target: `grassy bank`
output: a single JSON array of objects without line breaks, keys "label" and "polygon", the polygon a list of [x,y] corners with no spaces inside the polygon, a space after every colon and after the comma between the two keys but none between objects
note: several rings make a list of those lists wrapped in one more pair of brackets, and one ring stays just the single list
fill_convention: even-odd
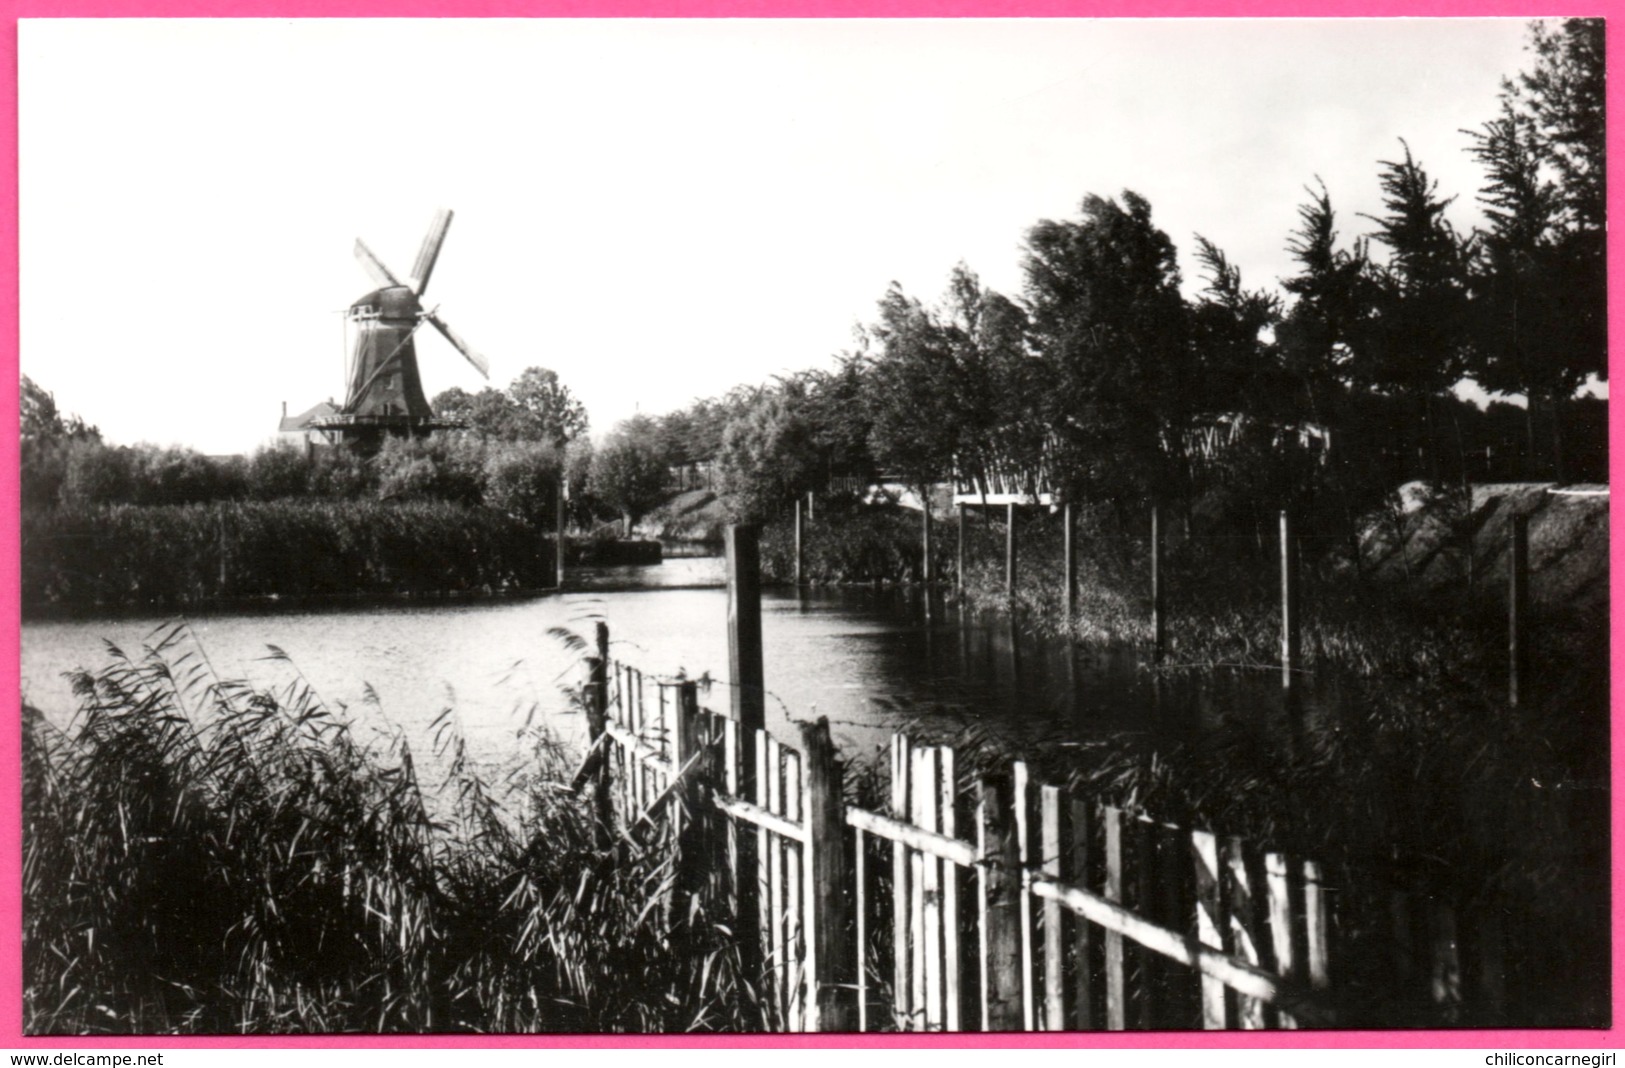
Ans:
[{"label": "grassy bank", "polygon": [[25,511],[20,534],[23,611],[149,607],[170,608],[255,599],[409,595],[538,587],[551,583],[551,547],[531,526],[498,512],[441,501],[381,502],[362,500],[309,501],[287,500],[160,506],[109,505]]},{"label": "grassy bank", "polygon": [[[893,505],[864,506],[852,498],[838,498],[819,503],[815,518],[807,522],[804,544],[804,581],[815,585],[890,584],[917,583],[923,580],[922,513]],[[763,578],[770,582],[786,583],[794,580],[794,519],[784,518],[765,525],[760,539]],[[935,582],[947,582],[953,579],[953,526],[936,519],[933,523],[932,577]]]},{"label": "grassy bank", "polygon": [[544,735],[530,734],[531,750],[498,787],[468,766],[453,711],[437,722],[437,762],[449,769],[442,782],[426,780],[403,741],[382,752],[362,747],[339,716],[300,683],[273,694],[214,679],[178,624],[141,660],[119,658],[99,673],[74,679],[80,705],[75,730],[64,735],[24,710],[23,964],[25,1033],[270,1033],[354,1031],[628,1031],[746,1030],[761,1026],[753,998],[738,974],[728,918],[696,912],[669,921],[660,905],[671,875],[663,824],[633,844],[597,849],[590,815],[566,788],[573,761]]}]

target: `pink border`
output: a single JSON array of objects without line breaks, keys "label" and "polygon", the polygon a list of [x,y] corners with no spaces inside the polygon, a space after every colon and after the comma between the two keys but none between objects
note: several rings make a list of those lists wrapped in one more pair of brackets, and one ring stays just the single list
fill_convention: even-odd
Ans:
[{"label": "pink border", "polygon": [[[1625,947],[1625,896],[1620,895],[1620,829],[1625,813],[1617,791],[1613,801],[1614,926],[1612,935],[1615,1027],[1609,1030],[1366,1031],[1187,1034],[775,1036],[618,1038],[602,1036],[416,1036],[386,1037],[28,1038],[21,1035],[20,731],[0,731],[0,839],[0,1047],[213,1049],[222,1048],[833,1048],[1168,1048],[1594,1048],[1616,1046],[1621,1025],[1620,980]],[[1612,15],[1614,0],[1575,5],[1487,0],[1163,0],[1141,4],[1126,0],[1068,4],[1059,0],[556,0],[134,0],[12,0],[1,46],[5,71],[0,129],[16,161],[17,18],[84,17],[1040,17],[1226,17],[1481,16],[1529,18],[1544,15]],[[19,708],[18,499],[17,173],[13,165],[0,178],[0,320],[10,325],[0,342],[0,496],[7,520],[0,528],[0,646],[3,707]],[[1621,124],[1617,121],[1625,91],[1619,74],[1620,33],[1612,32],[1608,40],[1610,156],[1616,158]],[[1617,338],[1625,305],[1620,293],[1622,239],[1615,230],[1609,248],[1611,329]],[[1616,635],[1613,644],[1613,704],[1620,707],[1620,670],[1625,664]],[[1618,604],[1620,549],[1611,548],[1613,602]],[[1620,422],[1610,420],[1610,456],[1621,455]],[[1622,748],[1617,723],[1610,756],[1617,766]],[[1625,201],[1615,184],[1609,207]],[[1610,523],[1618,525],[1620,509],[1611,509]]]}]

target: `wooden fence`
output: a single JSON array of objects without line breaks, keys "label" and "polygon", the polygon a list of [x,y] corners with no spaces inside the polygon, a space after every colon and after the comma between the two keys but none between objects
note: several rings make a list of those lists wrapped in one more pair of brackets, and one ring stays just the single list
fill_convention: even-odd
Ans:
[{"label": "wooden fence", "polygon": [[887,811],[848,806],[826,721],[799,725],[799,748],[701,706],[695,682],[660,682],[607,658],[608,630],[600,624],[588,702],[592,744],[575,785],[592,791],[606,835],[664,834],[677,857],[669,914],[682,917],[695,895],[705,895],[735,919],[747,971],[760,976],[770,1026],[785,1031],[966,1031],[1299,1027],[1336,1023],[1329,997],[1329,899],[1317,865],[1209,832],[1167,826],[1033,780],[1024,764],[966,782],[953,749],[893,738]]}]

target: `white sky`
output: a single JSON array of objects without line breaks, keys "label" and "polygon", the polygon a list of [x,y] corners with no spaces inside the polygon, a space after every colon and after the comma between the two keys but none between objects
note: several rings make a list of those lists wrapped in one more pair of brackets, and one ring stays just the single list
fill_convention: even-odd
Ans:
[{"label": "white sky", "polygon": [[[960,258],[997,289],[1019,293],[1022,235],[1039,218],[1073,218],[1084,195],[1139,191],[1179,249],[1188,289],[1196,282],[1193,232],[1217,242],[1256,287],[1294,273],[1285,245],[1314,176],[1325,178],[1346,239],[1372,228],[1357,212],[1379,212],[1378,159],[1395,159],[1401,136],[1449,195],[1458,227],[1474,223],[1480,175],[1461,132],[1495,117],[1499,79],[1527,65],[1522,20],[1206,21],[323,21],[23,20],[19,29],[21,370],[116,442],[185,443],[211,453],[246,451],[272,437],[284,399],[292,412],[343,392],[342,309],[373,286],[350,255],[357,235],[403,275],[437,206],[457,211],[425,300],[490,361],[499,388],[530,364],[552,367],[587,406],[596,432],[639,409],[654,414],[779,373],[828,365],[894,278],[912,294],[935,301]],[[421,331],[418,351],[426,392],[485,383],[439,335]]]}]

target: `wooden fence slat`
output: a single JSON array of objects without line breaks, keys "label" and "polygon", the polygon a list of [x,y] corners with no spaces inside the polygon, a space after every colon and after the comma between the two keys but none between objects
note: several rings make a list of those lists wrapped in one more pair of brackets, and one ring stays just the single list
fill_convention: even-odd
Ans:
[{"label": "wooden fence slat", "polygon": [[855,978],[857,990],[856,1028],[861,1034],[869,1031],[868,1008],[868,914],[869,904],[867,846],[866,836],[862,829],[854,828],[855,847],[854,864],[856,943]]},{"label": "wooden fence slat", "polygon": [[[1125,1030],[1127,1022],[1127,998],[1123,936],[1120,932],[1108,929],[1103,937],[1104,954],[1106,1013],[1105,1020],[1106,1029],[1116,1031]],[[1105,899],[1114,903],[1123,904],[1123,813],[1115,807],[1104,807],[1101,812],[1104,834]]]},{"label": "wooden fence slat", "polygon": [[1312,990],[1321,991],[1329,989],[1331,982],[1329,963],[1329,904],[1327,900],[1322,867],[1318,862],[1305,861],[1303,865],[1306,956],[1309,983]]},{"label": "wooden fence slat", "polygon": [[984,779],[978,783],[978,843],[982,860],[978,867],[982,1018],[983,1031],[1013,1031],[1022,1027],[1022,999],[1019,900],[1022,890],[1017,870],[1018,854],[1011,804],[1013,791],[1008,780]]},{"label": "wooden fence slat", "polygon": [[[769,935],[770,939],[774,1002],[780,1018],[780,1026],[787,1028],[789,1021],[789,961],[786,940],[786,898],[784,880],[784,839],[770,833],[767,837]],[[758,769],[758,774],[766,778],[768,810],[776,815],[785,816],[783,797],[783,777],[779,742],[768,735],[765,766]]]},{"label": "wooden fence slat", "polygon": [[[1166,918],[1158,912],[1160,897],[1157,830],[1160,826],[1143,817],[1125,816],[1123,838],[1126,893],[1135,912],[1152,922],[1166,925]],[[1135,1028],[1149,1031],[1156,1027],[1160,996],[1158,985],[1164,969],[1163,959],[1132,941],[1125,949],[1125,962],[1130,974],[1135,977],[1130,1000]]]},{"label": "wooden fence slat", "polygon": [[[893,945],[893,1008],[898,1030],[908,1030],[913,1008],[910,962],[911,958],[909,910],[910,894],[910,870],[907,847],[901,842],[894,842],[892,849]],[[909,739],[904,734],[894,734],[892,742],[891,813],[894,818],[905,823],[909,822],[910,776],[912,765]]]},{"label": "wooden fence slat", "polygon": [[[944,928],[943,933],[945,1028],[952,1033],[963,1029],[962,1002],[962,948],[960,939],[961,905],[959,889],[963,876],[959,865],[948,861],[942,864],[943,876],[942,884]],[[940,797],[940,814],[939,829],[945,837],[956,837],[958,825],[956,810],[958,800],[955,752],[950,746],[939,747]]]},{"label": "wooden fence slat", "polygon": [[[1086,1031],[1096,1028],[1097,1016],[1094,1009],[1094,996],[1097,986],[1094,980],[1094,938],[1091,925],[1081,918],[1074,918],[1072,943],[1074,1024],[1077,1030]],[[1091,833],[1094,821],[1090,819],[1091,803],[1073,798],[1070,802],[1069,851],[1064,871],[1067,881],[1078,886],[1091,886]]]},{"label": "wooden fence slat", "polygon": [[[1044,1003],[1043,1026],[1048,1031],[1065,1031],[1063,911],[1059,901],[1045,900],[1042,907],[1044,954]],[[1060,791],[1058,787],[1046,785],[1041,788],[1041,841],[1040,862],[1042,872],[1058,881],[1062,878],[1061,860]]]},{"label": "wooden fence slat", "polygon": [[[930,999],[926,983],[924,854],[911,850],[909,857],[910,986],[911,990],[909,1030],[923,1030],[926,1026],[926,1010]],[[910,791],[908,801],[909,821],[917,827],[920,822],[920,796],[925,776],[925,750],[910,749]]]},{"label": "wooden fence slat", "polygon": [[1020,870],[1021,893],[1019,899],[1022,993],[1023,1030],[1033,1031],[1037,1027],[1033,979],[1036,953],[1033,940],[1034,930],[1031,888],[1032,876],[1032,785],[1027,764],[1023,761],[1016,761],[1013,766],[1014,808]]},{"label": "wooden fence slat", "polygon": [[1286,1005],[1301,1018],[1318,1026],[1334,1026],[1337,1018],[1325,1003],[1287,985],[1276,975],[1239,962],[1222,951],[1202,944],[1191,938],[1147,921],[1122,906],[1076,887],[1056,883],[1041,877],[1033,883],[1034,894],[1041,899],[1055,897],[1076,914],[1108,929],[1122,932],[1125,937],[1169,959],[1197,970],[1205,977],[1212,978],[1223,986],[1273,1004]]},{"label": "wooden fence slat", "polygon": [[[1267,852],[1265,856],[1266,889],[1268,902],[1269,926],[1276,971],[1289,981],[1299,982],[1303,975],[1303,959],[1297,948],[1296,928],[1290,872],[1290,862],[1286,856],[1278,852]],[[1277,1022],[1280,1029],[1297,1029],[1298,1023],[1289,1011],[1278,1010]]]},{"label": "wooden fence slat", "polygon": [[[739,839],[742,831],[732,819],[724,820],[724,834],[726,845],[728,869],[728,912],[734,919],[736,926],[744,921],[745,900],[755,888],[755,872],[743,873]],[[723,740],[723,766],[724,796],[736,799],[740,794],[740,739],[738,721],[719,715]]]},{"label": "wooden fence slat", "polygon": [[[941,860],[930,855],[918,853],[922,874],[921,892],[924,926],[922,931],[925,1002],[925,1028],[929,1031],[941,1031],[945,1022],[942,965]],[[936,812],[940,795],[938,748],[928,747],[918,751],[920,774],[916,783],[915,822],[925,830],[934,833],[938,830]]]},{"label": "wooden fence slat", "polygon": [[[1221,879],[1227,890],[1227,951],[1235,958],[1255,967],[1266,966],[1262,957],[1259,919],[1255,905],[1255,886],[1249,869],[1246,845],[1238,838],[1228,837],[1221,844]],[[1243,995],[1236,995],[1238,1024],[1244,1030],[1264,1029],[1264,1003],[1258,999]]]},{"label": "wooden fence slat", "polygon": [[[802,847],[800,843],[780,838],[784,859],[786,950],[786,988],[789,995],[789,1029],[797,1032],[807,1030],[806,1021],[811,979],[804,966],[806,958],[806,934],[803,923],[803,894]],[[787,817],[798,823],[803,821],[801,755],[794,749],[783,747],[784,770],[783,787]]]},{"label": "wooden fence slat", "polygon": [[[1223,914],[1217,840],[1211,832],[1195,830],[1191,832],[1192,857],[1196,876],[1197,938],[1201,944],[1222,950]],[[1225,983],[1205,973],[1201,979],[1202,1002],[1202,1021],[1204,1029],[1225,1029],[1228,1025]]]},{"label": "wooden fence slat", "polygon": [[854,1030],[859,1019],[851,996],[855,985],[860,999],[863,988],[852,964],[856,958],[850,940],[853,921],[853,897],[859,899],[857,931],[860,942],[865,928],[861,917],[861,893],[849,896],[842,794],[842,776],[825,717],[814,724],[801,724],[804,788],[800,810],[808,832],[806,837],[803,939],[808,992],[805,1021],[806,1030],[842,1032]]}]

